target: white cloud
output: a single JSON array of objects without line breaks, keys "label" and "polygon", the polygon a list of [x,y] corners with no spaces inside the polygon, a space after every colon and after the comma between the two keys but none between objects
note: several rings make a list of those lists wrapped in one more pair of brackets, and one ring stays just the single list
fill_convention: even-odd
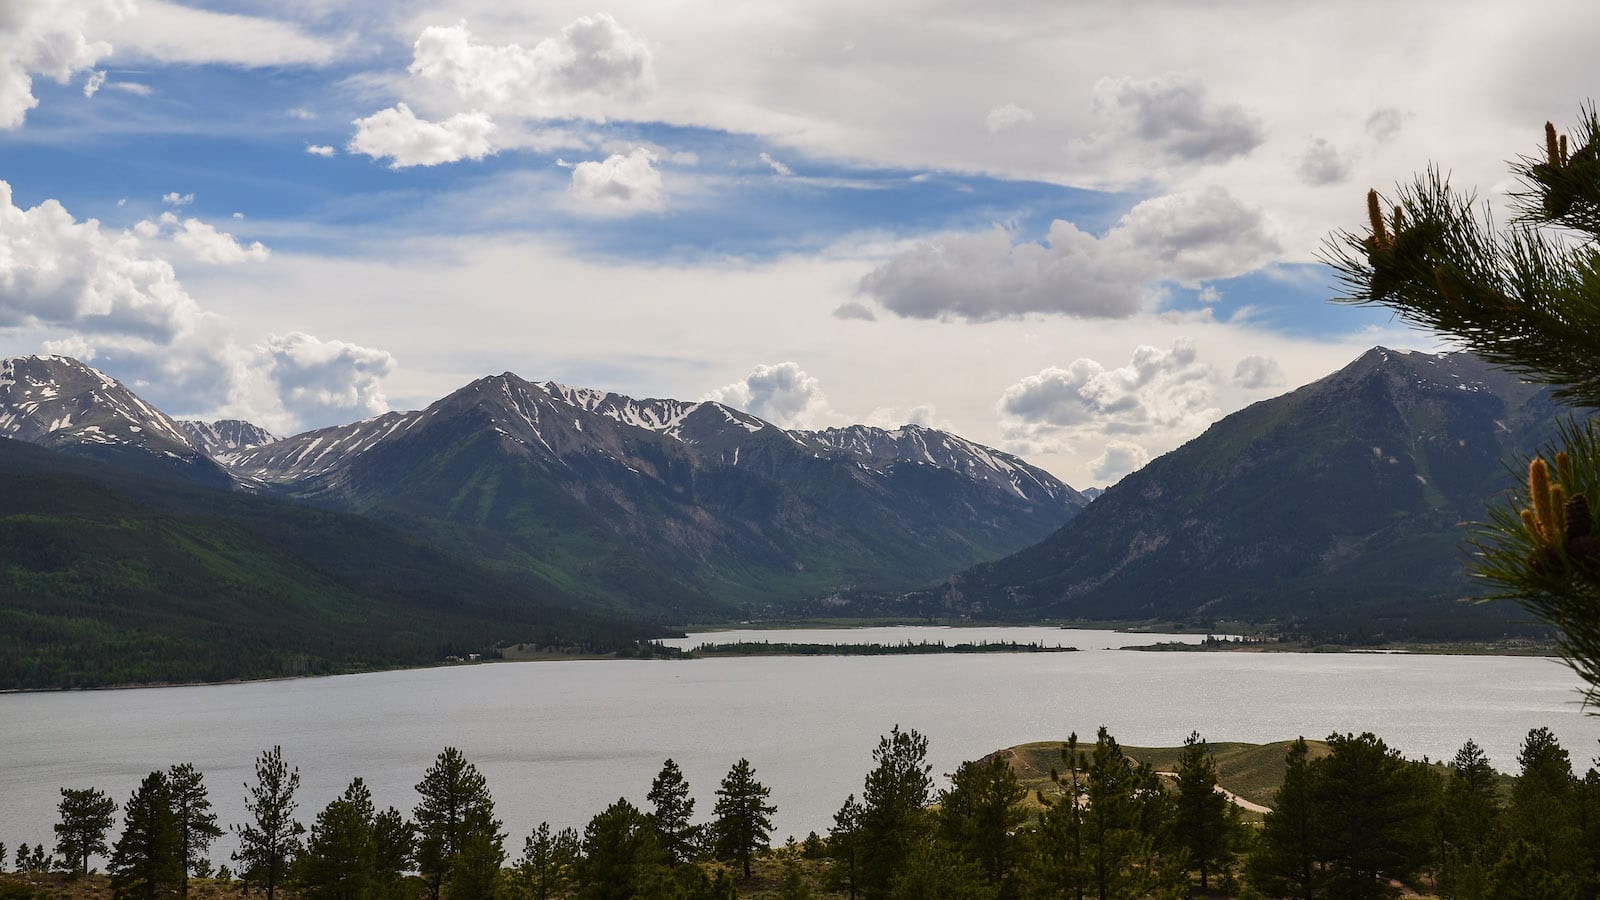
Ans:
[{"label": "white cloud", "polygon": [[1036,115],[1030,110],[1012,103],[1007,103],[991,109],[985,118],[985,127],[990,134],[994,134],[1006,129],[1035,121]]},{"label": "white cloud", "polygon": [[[92,40],[85,34],[94,21],[118,21],[132,11],[131,0],[7,0],[0,14],[0,130],[21,127],[28,113],[39,104],[32,91],[34,76],[42,76],[64,85],[78,72],[89,71],[112,52],[112,44],[102,40]],[[92,73],[85,89],[86,96],[92,96],[99,85]]]},{"label": "white cloud", "polygon": [[478,112],[456,114],[442,121],[432,122],[418,118],[403,101],[390,109],[383,110],[353,122],[357,130],[346,148],[353,153],[361,153],[377,159],[389,159],[391,168],[397,169],[414,166],[431,166],[467,159],[480,159],[494,152],[490,139],[496,125],[485,115]]},{"label": "white cloud", "polygon": [[310,110],[300,107],[288,109],[286,113],[289,117],[302,121],[310,121],[317,119],[317,114]]},{"label": "white cloud", "polygon": [[790,167],[774,158],[767,152],[764,151],[759,154],[760,161],[770,167],[774,173],[780,176],[790,176],[794,173]]},{"label": "white cloud", "polygon": [[262,370],[273,388],[273,398],[301,424],[325,424],[346,422],[382,413],[389,409],[382,381],[394,371],[397,363],[388,352],[342,341],[323,340],[299,331],[282,335],[272,335],[262,344],[250,348],[254,364]]},{"label": "white cloud", "polygon": [[1105,123],[1102,132],[1078,145],[1079,149],[1098,153],[1145,155],[1157,161],[1188,163],[1220,162],[1246,154],[1265,141],[1266,133],[1259,117],[1238,104],[1215,104],[1209,101],[1204,83],[1197,78],[1173,73],[1152,78],[1110,77],[1100,79],[1094,86],[1093,102],[1096,115]]},{"label": "white cloud", "polygon": [[124,81],[108,82],[105,86],[110,89],[142,97],[150,96],[154,91],[151,87],[143,83]]},{"label": "white cloud", "polygon": [[77,221],[57,200],[47,200],[28,211],[14,206],[10,185],[0,180],[0,328],[42,324],[71,328],[92,333],[125,333],[156,341],[168,341],[193,328],[204,314],[180,284],[173,268],[165,259],[145,254],[138,238],[131,234],[103,232],[97,220]]},{"label": "white cloud", "polygon": [[107,35],[116,47],[116,57],[150,60],[164,63],[191,64],[218,63],[249,67],[296,65],[326,66],[350,55],[348,43],[309,34],[295,24],[271,19],[210,11],[163,0],[137,0],[137,12],[107,30]]},{"label": "white cloud", "polygon": [[475,41],[465,24],[426,27],[415,42],[410,72],[421,79],[446,86],[469,108],[537,117],[564,116],[599,118],[605,114],[591,105],[597,98],[633,98],[645,94],[655,85],[651,52],[645,42],[605,13],[578,18],[563,28],[559,35],[541,40],[530,49],[514,43],[498,46]]},{"label": "white cloud", "polygon": [[869,307],[862,303],[855,301],[851,301],[841,304],[835,308],[832,314],[836,319],[847,320],[875,321],[878,317]]},{"label": "white cloud", "polygon": [[107,76],[103,70],[92,70],[85,80],[82,90],[83,94],[86,98],[92,98],[101,88],[105,84]]},{"label": "white cloud", "polygon": [[626,155],[615,154],[602,161],[587,161],[576,164],[571,171],[570,193],[589,212],[621,214],[662,211],[666,206],[661,174],[655,166],[656,155],[646,148],[636,148]]},{"label": "white cloud", "polygon": [[1283,370],[1276,360],[1267,356],[1253,355],[1242,358],[1234,370],[1233,381],[1235,385],[1250,390],[1284,387],[1286,380]]},{"label": "white cloud", "polygon": [[323,157],[331,157],[337,152],[335,148],[327,145],[307,144],[305,148],[305,152],[312,155]]},{"label": "white cloud", "polygon": [[176,208],[191,204],[195,198],[194,193],[182,194],[174,191],[163,195],[161,199],[163,203]]},{"label": "white cloud", "polygon": [[1329,141],[1320,137],[1314,139],[1297,160],[1295,170],[1302,183],[1313,186],[1323,186],[1343,183],[1349,179],[1352,168],[1351,160]]},{"label": "white cloud", "polygon": [[725,385],[706,394],[704,398],[744,410],[784,428],[813,428],[838,423],[839,415],[833,411],[818,379],[809,375],[793,362],[782,362],[774,365],[757,365],[745,379]]},{"label": "white cloud", "polygon": [[239,242],[233,235],[197,218],[180,219],[173,212],[164,212],[155,220],[143,220],[134,226],[133,233],[146,240],[167,240],[181,255],[194,262],[217,265],[226,265],[267,260],[270,250],[258,240],[247,245]]},{"label": "white cloud", "polygon": [[1123,440],[1112,440],[1107,442],[1101,455],[1090,462],[1092,476],[1102,484],[1112,484],[1128,474],[1141,468],[1150,461],[1150,454],[1141,444]]},{"label": "white cloud", "polygon": [[1059,427],[1092,424],[1108,432],[1137,433],[1152,428],[1169,428],[1188,422],[1210,422],[1216,411],[1210,408],[1210,382],[1215,374],[1209,365],[1197,362],[1195,342],[1180,338],[1168,352],[1144,344],[1136,349],[1129,365],[1109,370],[1092,358],[1079,358],[1064,368],[1050,367],[1007,388],[1000,399],[1001,412],[1023,423]]},{"label": "white cloud", "polygon": [[902,410],[890,407],[879,407],[862,420],[862,424],[891,430],[906,425],[912,425],[949,431],[954,431],[954,427],[938,415],[936,407],[932,404],[918,404]]},{"label": "white cloud", "polygon": [[1045,243],[1013,243],[1010,235],[998,227],[982,233],[948,235],[920,243],[862,277],[859,290],[898,315],[915,318],[956,318],[982,322],[1037,312],[1088,318],[1127,318],[1147,307],[1159,282],[1174,281],[1187,286],[1243,274],[1269,263],[1281,250],[1273,229],[1259,209],[1242,203],[1221,187],[1160,197],[1137,204],[1102,238],[1095,237],[1060,219],[1052,223]]}]

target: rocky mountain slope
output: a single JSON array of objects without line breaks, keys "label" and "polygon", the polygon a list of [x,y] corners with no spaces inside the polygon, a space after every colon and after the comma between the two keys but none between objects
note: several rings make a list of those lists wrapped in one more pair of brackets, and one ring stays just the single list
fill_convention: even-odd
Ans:
[{"label": "rocky mountain slope", "polygon": [[196,448],[214,460],[226,464],[231,462],[239,453],[275,442],[281,439],[265,429],[250,422],[234,419],[226,419],[212,422],[205,422],[193,420],[177,420],[178,427]]},{"label": "rocky mountain slope", "polygon": [[1069,486],[1016,458],[937,431],[918,428],[791,432],[723,404],[636,399],[549,383],[534,383],[508,373],[478,380],[423,410],[308,433],[240,453],[229,463],[236,475],[303,500],[365,512],[454,546],[475,548],[509,567],[574,573],[573,587],[588,586],[626,607],[643,595],[674,614],[696,615],[818,596],[847,588],[902,589],[957,560],[974,561],[1009,552],[1043,536],[1070,517],[1085,502]]},{"label": "rocky mountain slope", "polygon": [[1473,592],[1464,570],[1464,521],[1482,520],[1487,502],[1512,481],[1506,462],[1549,441],[1557,417],[1568,413],[1543,390],[1465,354],[1428,355],[1376,348],[1328,378],[1230,415],[1192,441],[1123,479],[1047,540],[1009,557],[966,569],[938,590],[912,598],[923,606],[966,614],[1014,618],[1057,616],[1108,619],[1180,618],[1201,621],[1235,618],[1301,623],[1324,634],[1378,635],[1496,633],[1522,617],[1513,604],[1464,607],[1454,601]]},{"label": "rocky mountain slope", "polygon": [[97,459],[152,474],[171,476],[216,487],[229,487],[233,481],[223,468],[192,442],[179,424],[115,380],[73,359],[57,356],[27,356],[0,360],[0,435],[76,455]]}]

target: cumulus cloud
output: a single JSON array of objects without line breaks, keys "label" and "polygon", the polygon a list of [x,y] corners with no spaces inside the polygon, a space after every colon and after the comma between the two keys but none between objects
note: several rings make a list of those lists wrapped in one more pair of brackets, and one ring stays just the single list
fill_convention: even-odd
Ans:
[{"label": "cumulus cloud", "polygon": [[[0,130],[22,127],[28,112],[37,107],[38,101],[33,92],[33,77],[40,76],[65,85],[76,73],[94,70],[97,63],[113,51],[109,42],[88,40],[85,31],[92,21],[118,21],[133,11],[132,0],[7,0],[0,14]],[[86,96],[92,96],[101,84],[92,73],[85,89]]]},{"label": "cumulus cloud", "polygon": [[326,157],[331,157],[337,152],[335,148],[327,145],[307,144],[305,148],[305,152],[311,155]]},{"label": "cumulus cloud", "polygon": [[207,264],[222,265],[264,261],[271,255],[269,249],[258,240],[247,245],[240,242],[230,233],[221,231],[214,226],[197,218],[181,219],[169,210],[154,220],[143,220],[134,226],[133,233],[147,240],[167,239],[182,255],[193,261]]},{"label": "cumulus cloud", "polygon": [[1030,110],[1012,103],[1007,103],[996,107],[989,111],[985,118],[985,127],[990,134],[994,134],[1006,129],[1035,121],[1036,115]]},{"label": "cumulus cloud", "polygon": [[1208,99],[1205,85],[1197,78],[1174,73],[1150,78],[1108,77],[1098,80],[1093,91],[1093,109],[1105,128],[1077,148],[1102,153],[1121,153],[1142,148],[1161,161],[1187,163],[1214,163],[1245,155],[1266,140],[1265,130],[1259,118],[1239,104],[1215,104]]},{"label": "cumulus cloud", "polygon": [[93,70],[87,77],[83,86],[83,95],[87,98],[92,98],[101,88],[106,82],[107,74],[101,70]]},{"label": "cumulus cloud", "polygon": [[657,156],[647,148],[636,148],[627,154],[615,154],[601,161],[585,161],[572,166],[569,193],[582,204],[585,211],[620,214],[661,211],[666,206],[661,174],[655,165]]},{"label": "cumulus cloud", "polygon": [[496,125],[482,112],[459,113],[437,123],[418,118],[404,102],[353,122],[357,130],[346,148],[351,152],[390,160],[390,168],[397,169],[415,166],[431,166],[467,159],[480,159],[494,152],[490,139]]},{"label": "cumulus cloud", "polygon": [[1286,382],[1285,376],[1277,361],[1269,357],[1253,355],[1241,359],[1235,369],[1233,377],[1234,384],[1245,389],[1281,388]]},{"label": "cumulus cloud", "polygon": [[1313,140],[1296,161],[1295,170],[1300,180],[1307,185],[1319,186],[1343,183],[1350,177],[1352,165],[1348,157],[1326,139],[1320,137]]},{"label": "cumulus cloud", "polygon": [[473,108],[538,117],[567,116],[598,118],[584,103],[597,98],[633,98],[648,92],[654,85],[651,51],[644,41],[604,13],[578,18],[563,28],[559,35],[547,38],[528,49],[514,43],[500,46],[476,42],[465,24],[427,27],[415,41],[410,72],[422,79],[448,86],[460,100]]},{"label": "cumulus cloud", "polygon": [[162,202],[170,206],[176,207],[180,207],[191,204],[195,198],[194,193],[181,194],[175,191],[162,195]]},{"label": "cumulus cloud", "polygon": [[122,332],[164,342],[192,328],[203,313],[181,285],[169,261],[146,253],[137,235],[103,231],[98,220],[77,221],[58,201],[50,199],[27,211],[14,205],[10,185],[0,180],[0,328],[37,324],[68,327],[88,332]]},{"label": "cumulus cloud", "polygon": [[818,427],[837,419],[818,380],[804,372],[796,362],[787,361],[771,365],[757,365],[745,379],[725,385],[708,393],[705,398],[744,410],[784,428]]},{"label": "cumulus cloud", "polygon": [[1052,313],[1087,318],[1126,318],[1144,309],[1161,281],[1174,281],[1192,288],[1207,280],[1237,276],[1271,262],[1282,249],[1273,228],[1259,209],[1242,203],[1220,186],[1147,200],[1135,206],[1103,237],[1097,238],[1060,219],[1052,223],[1045,243],[1013,243],[1010,234],[998,227],[985,233],[948,235],[920,243],[862,277],[858,290],[901,316],[986,321],[1035,313]]},{"label": "cumulus cloud", "polygon": [[767,165],[776,174],[780,176],[789,176],[793,174],[792,168],[772,157],[768,152],[760,152],[759,157],[760,161]]},{"label": "cumulus cloud", "polygon": [[1144,466],[1151,459],[1148,451],[1142,446],[1133,442],[1122,440],[1112,440],[1107,442],[1101,455],[1090,462],[1092,476],[1104,484],[1114,483],[1130,473]]},{"label": "cumulus cloud", "polygon": [[1025,423],[1062,427],[1092,424],[1111,432],[1137,433],[1152,427],[1169,428],[1196,417],[1209,420],[1210,382],[1214,373],[1210,366],[1198,362],[1195,344],[1191,339],[1179,339],[1168,352],[1144,344],[1136,349],[1128,365],[1110,370],[1091,358],[1078,358],[1065,368],[1049,367],[1006,388],[999,405],[1004,414]]},{"label": "cumulus cloud", "polygon": [[389,409],[381,381],[394,370],[396,363],[392,355],[384,351],[337,340],[323,340],[300,331],[281,335],[272,335],[262,344],[251,348],[256,364],[274,388],[277,401],[303,424],[324,424],[349,421],[382,413]]}]

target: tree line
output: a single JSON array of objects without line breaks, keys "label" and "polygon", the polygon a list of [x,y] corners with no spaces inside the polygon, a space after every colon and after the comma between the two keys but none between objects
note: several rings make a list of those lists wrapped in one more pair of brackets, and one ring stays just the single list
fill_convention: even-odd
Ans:
[{"label": "tree line", "polygon": [[317,900],[539,900],[547,898],[724,898],[738,896],[757,863],[765,865],[780,897],[921,898],[1176,898],[1190,895],[1355,900],[1396,896],[1403,887],[1460,900],[1593,897],[1600,886],[1600,772],[1575,775],[1569,754],[1548,729],[1533,729],[1520,747],[1518,778],[1501,777],[1471,740],[1446,764],[1407,760],[1373,734],[1334,734],[1321,746],[1297,739],[1286,752],[1284,777],[1263,820],[1253,822],[1218,787],[1217,759],[1198,733],[1190,734],[1171,773],[1132,759],[1103,727],[1092,744],[1068,738],[1044,788],[1029,792],[1002,753],[960,764],[944,789],[936,788],[924,735],[897,727],[880,739],[860,791],[846,798],[827,833],[773,849],[770,792],[747,759],[735,762],[719,785],[711,818],[696,822],[694,797],[679,765],[666,759],[640,807],[621,797],[578,829],[539,824],[512,858],[486,779],[456,748],[445,748],[415,786],[419,800],[409,816],[392,807],[379,811],[360,777],[304,826],[296,816],[299,775],[276,746],[258,756],[232,863],[213,870],[206,852],[221,833],[202,775],[188,763],[148,774],[124,805],[121,835],[108,841],[119,807],[96,788],[62,789],[53,855],[42,844],[15,849],[18,871],[61,870],[87,876],[94,856],[107,856],[113,898],[188,897],[191,876],[243,882],[243,890]]}]

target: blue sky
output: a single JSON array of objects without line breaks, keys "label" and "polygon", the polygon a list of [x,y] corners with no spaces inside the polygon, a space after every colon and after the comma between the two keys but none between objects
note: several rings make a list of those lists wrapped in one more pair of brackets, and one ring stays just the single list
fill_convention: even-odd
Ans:
[{"label": "blue sky", "polygon": [[[1435,338],[1399,327],[1387,312],[1329,304],[1335,289],[1315,250],[1333,229],[1359,226],[1366,187],[1386,188],[1435,160],[1495,201],[1506,187],[1502,161],[1536,140],[1543,118],[1568,119],[1583,99],[1560,86],[1600,82],[1579,35],[1600,18],[1587,3],[1550,3],[1561,15],[1514,16],[1493,3],[1420,3],[1443,16],[1429,33],[1374,30],[1387,7],[1355,1],[1338,18],[1261,0],[1205,5],[1143,0],[1113,8],[1045,3],[772,3],[735,11],[712,5],[442,2],[20,0],[0,22],[0,176],[11,196],[0,208],[0,354],[59,352],[83,356],[177,415],[249,417],[283,433],[428,403],[477,376],[506,369],[639,395],[722,398],[792,426],[929,423],[1026,456],[1081,486],[1109,483],[1239,407],[1328,374],[1374,343],[1432,349]],[[1433,52],[1468,33],[1489,44],[1466,61]]]}]

